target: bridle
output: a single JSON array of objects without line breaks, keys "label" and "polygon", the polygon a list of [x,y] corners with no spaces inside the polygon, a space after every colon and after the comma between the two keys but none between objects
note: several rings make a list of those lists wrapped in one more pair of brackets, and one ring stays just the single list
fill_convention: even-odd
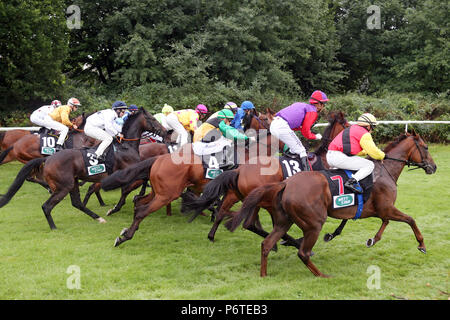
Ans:
[{"label": "bridle", "polygon": [[408,168],[412,166],[417,168],[414,168],[410,169],[407,171],[415,170],[420,168],[425,169],[430,166],[427,162],[424,161],[424,156],[419,145],[418,141],[415,139],[413,139],[414,142],[419,153],[421,160],[422,161],[418,163],[413,161],[394,158],[386,156],[385,157],[386,160],[391,160],[405,163],[408,167]]},{"label": "bridle", "polygon": [[[391,160],[404,163],[408,166],[408,168],[412,166],[417,168],[414,168],[410,169],[407,171],[415,170],[421,168],[425,170],[426,168],[430,166],[429,164],[424,161],[424,157],[422,153],[421,149],[417,140],[413,139],[414,142],[419,153],[421,158],[421,162],[418,163],[413,161],[410,161],[409,158],[406,160],[394,158],[386,156],[385,156],[384,160]],[[397,186],[397,184],[391,173],[389,171],[384,165],[383,162],[380,162],[382,167],[384,168],[391,178],[395,183]]]}]

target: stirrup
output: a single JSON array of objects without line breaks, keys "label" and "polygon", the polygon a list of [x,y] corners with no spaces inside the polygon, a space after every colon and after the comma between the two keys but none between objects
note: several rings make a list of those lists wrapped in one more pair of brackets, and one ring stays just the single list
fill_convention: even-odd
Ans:
[{"label": "stirrup", "polygon": [[344,185],[346,187],[355,193],[360,194],[364,193],[363,192],[363,189],[359,186],[358,185],[356,179],[352,178],[351,178],[345,182]]}]

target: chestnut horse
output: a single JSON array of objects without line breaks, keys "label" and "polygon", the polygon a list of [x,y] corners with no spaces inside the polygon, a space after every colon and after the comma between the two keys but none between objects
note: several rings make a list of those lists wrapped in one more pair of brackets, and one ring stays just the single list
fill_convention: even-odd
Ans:
[{"label": "chestnut horse", "polygon": [[[93,218],[102,223],[106,221],[84,206],[81,201],[78,180],[81,180],[95,183],[100,181],[109,174],[103,173],[95,175],[88,175],[82,153],[81,149],[66,149],[46,158],[39,158],[29,161],[19,172],[15,180],[9,189],[7,193],[0,198],[0,207],[5,206],[20,188],[28,175],[31,171],[45,163],[43,170],[43,177],[50,187],[52,192],[51,196],[42,206],[45,216],[51,229],[56,229],[51,214],[52,210],[69,192],[73,206]],[[165,136],[167,132],[156,119],[142,108],[135,114],[130,116],[125,123],[122,129],[123,136],[123,141],[112,146],[118,149],[114,153],[115,160],[113,170],[119,170],[139,161],[139,154],[138,152],[140,137],[143,131],[148,131]]]},{"label": "chestnut horse", "polygon": [[[244,227],[248,223],[255,209],[268,201],[272,202],[275,209],[271,212],[274,228],[261,244],[261,266],[260,275],[263,277],[267,275],[267,260],[269,252],[276,243],[290,228],[294,222],[303,232],[304,238],[298,251],[298,256],[302,261],[315,276],[326,277],[310,260],[311,251],[328,216],[338,219],[349,219],[354,218],[357,210],[355,206],[337,209],[333,209],[332,197],[326,177],[321,172],[302,172],[280,183],[274,183],[262,186],[252,191],[244,201],[240,211],[227,226],[233,232],[245,218]],[[374,238],[370,239],[366,243],[368,247],[372,246],[381,239],[382,234],[390,220],[405,222],[410,225],[419,244],[418,248],[421,252],[426,253],[424,240],[413,218],[398,210],[394,205],[397,193],[397,181],[405,165],[421,167],[428,175],[436,172],[437,167],[428,151],[428,147],[422,138],[414,132],[411,134],[403,134],[385,148],[386,159],[382,161],[375,161],[374,184],[370,197],[364,205],[361,218],[376,217],[382,219],[382,225]]]},{"label": "chestnut horse", "polygon": [[[218,227],[224,218],[231,217],[236,213],[230,211],[234,204],[243,199],[253,190],[262,185],[274,182],[279,182],[283,180],[283,175],[282,170],[277,161],[278,168],[271,174],[265,174],[263,170],[269,168],[269,162],[267,158],[260,158],[265,162],[256,164],[245,164],[236,169],[225,172],[208,184],[205,188],[201,197],[197,198],[188,193],[183,194],[182,212],[196,211],[191,219],[192,220],[203,210],[212,205],[220,197],[225,196],[219,206],[219,212],[208,235],[209,240],[214,241],[214,237]],[[329,167],[326,161],[326,154],[330,141],[349,125],[342,112],[329,112],[328,119],[329,123],[324,132],[321,144],[314,153],[310,153],[308,157],[316,159],[313,166],[313,170],[321,170]],[[249,230],[265,238],[269,234],[261,226],[259,221],[258,210],[255,210],[253,217],[252,223],[248,225]],[[283,238],[288,245],[299,246],[299,242],[294,240],[287,235]],[[263,208],[269,211],[273,210],[271,201],[263,204]]]},{"label": "chestnut horse", "polygon": [[[11,144],[0,154],[0,164],[4,164],[16,160],[25,163],[33,159],[43,157],[40,150],[40,139],[39,135],[25,130],[13,130],[7,132],[4,136],[2,143],[3,147],[7,142]],[[87,147],[90,147],[99,142],[99,141],[89,137],[84,134],[82,129],[84,125],[87,117],[84,113],[76,117],[72,121],[72,123],[76,124],[79,129],[71,129],[68,134],[68,137],[73,136],[73,148]],[[13,138],[19,138],[15,140],[15,142]]]},{"label": "chestnut horse", "polygon": [[[182,148],[171,154],[166,154],[145,160],[126,169],[116,172],[109,177],[102,181],[102,189],[109,191],[130,184],[134,181],[140,179],[144,176],[148,176],[152,188],[151,192],[146,197],[135,197],[134,218],[131,227],[122,231],[120,235],[116,240],[115,247],[132,238],[142,220],[151,213],[156,211],[170,203],[178,198],[186,188],[190,188],[195,194],[200,194],[204,187],[210,180],[206,178],[201,158],[193,153],[191,144],[185,144]],[[252,144],[249,149],[243,148],[243,144],[238,146],[237,151],[239,158],[248,161],[250,153],[254,151],[256,155],[261,149],[271,149],[271,144],[270,140],[263,137],[258,145]]]}]

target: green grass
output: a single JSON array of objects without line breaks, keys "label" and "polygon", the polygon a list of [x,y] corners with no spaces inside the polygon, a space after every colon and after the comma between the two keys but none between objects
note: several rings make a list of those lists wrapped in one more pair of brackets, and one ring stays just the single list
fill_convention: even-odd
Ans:
[{"label": "green grass", "polygon": [[[420,253],[411,228],[405,223],[391,222],[384,233],[382,240],[371,248],[366,248],[365,241],[374,236],[381,224],[381,220],[373,218],[349,222],[342,235],[328,243],[322,241],[323,235],[334,230],[340,221],[329,218],[315,247],[313,261],[322,272],[334,276],[329,279],[315,278],[300,260],[295,248],[278,246],[279,250],[269,255],[267,278],[259,278],[261,238],[242,228],[231,234],[222,225],[218,230],[215,243],[209,242],[206,237],[211,225],[208,217],[199,217],[191,223],[187,223],[187,218],[179,213],[179,200],[174,205],[174,215],[169,217],[161,210],[147,217],[142,223],[134,238],[117,248],[113,247],[114,240],[123,228],[131,225],[133,205],[130,199],[121,211],[110,217],[105,217],[107,209],[113,205],[120,195],[117,191],[102,193],[108,208],[101,208],[93,197],[88,206],[107,220],[107,224],[100,224],[71,206],[69,196],[53,210],[53,217],[58,229],[51,232],[40,206],[50,196],[43,188],[26,182],[9,204],[0,210],[0,299],[251,299],[360,299],[367,300],[390,299],[449,299],[449,269],[450,261],[449,208],[450,146],[432,145],[430,151],[438,167],[436,175],[426,175],[423,170],[405,171],[400,175],[397,208],[414,217],[425,239],[427,254]],[[20,163],[11,163],[0,167],[0,194],[5,192],[21,167]],[[66,272],[71,264],[80,267],[81,289],[69,289],[66,282],[71,275]],[[368,289],[367,282],[370,276],[367,271],[370,266],[377,266],[381,272],[380,289]],[[262,211],[261,216],[265,229],[270,230],[270,216]],[[301,235],[300,229],[293,225],[289,233],[297,237]]]}]

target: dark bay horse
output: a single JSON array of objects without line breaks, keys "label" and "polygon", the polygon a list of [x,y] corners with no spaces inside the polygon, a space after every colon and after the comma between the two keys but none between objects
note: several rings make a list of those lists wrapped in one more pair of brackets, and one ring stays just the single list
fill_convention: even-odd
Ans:
[{"label": "dark bay horse", "polygon": [[[209,240],[214,241],[214,237],[218,227],[224,218],[231,217],[236,213],[230,211],[234,204],[242,200],[253,190],[262,185],[275,182],[279,182],[283,180],[283,175],[281,167],[277,159],[275,159],[277,167],[271,174],[267,174],[270,165],[269,158],[265,157],[259,157],[259,163],[253,164],[243,164],[239,168],[225,172],[205,186],[202,195],[198,198],[189,193],[183,194],[182,212],[196,211],[191,219],[195,218],[198,213],[212,205],[218,199],[223,196],[224,197],[219,206],[219,212],[208,235]],[[310,156],[316,158],[313,170],[329,169],[328,165],[326,161],[326,154],[330,141],[349,125],[342,112],[329,112],[328,119],[329,123],[324,132],[321,144]],[[259,221],[258,210],[255,210],[253,217],[252,223],[248,224],[249,230],[265,238],[269,234],[261,226]],[[287,235],[283,239],[290,245],[298,247],[298,242]],[[271,200],[261,206],[270,212],[273,210]]]},{"label": "dark bay horse", "polygon": [[[43,170],[43,177],[50,187],[52,192],[51,196],[42,206],[43,211],[51,229],[56,228],[51,215],[52,209],[69,193],[74,207],[100,222],[106,221],[84,206],[81,201],[80,196],[78,180],[81,180],[95,183],[100,181],[109,174],[105,173],[89,176],[86,168],[81,150],[77,149],[66,149],[46,158],[39,158],[29,161],[19,172],[15,180],[9,189],[7,193],[0,198],[0,207],[5,206],[20,188],[28,175],[33,169],[38,167],[45,163]],[[138,150],[140,137],[143,131],[147,131],[154,132],[165,137],[166,132],[159,122],[141,107],[138,112],[128,118],[123,127],[122,132],[124,136],[123,141],[112,146],[117,148],[114,154],[115,159],[113,171],[119,170],[139,161],[139,154]]]},{"label": "dark bay horse", "polygon": [[[262,186],[252,191],[244,201],[240,211],[227,226],[233,232],[245,218],[244,226],[249,223],[249,219],[257,207],[263,202],[272,201],[275,210],[271,212],[274,228],[261,244],[261,276],[267,276],[267,260],[269,252],[276,243],[289,229],[294,222],[303,232],[304,238],[298,251],[298,256],[302,261],[315,276],[326,277],[310,260],[311,251],[328,216],[338,219],[350,219],[356,216],[356,206],[337,209],[332,208],[332,197],[327,180],[321,172],[302,172],[280,183],[274,183]],[[386,159],[382,161],[375,161],[374,184],[370,197],[364,205],[361,218],[376,217],[382,219],[382,225],[374,238],[368,240],[367,246],[372,246],[381,239],[382,234],[390,220],[405,222],[410,225],[419,244],[418,248],[421,252],[426,253],[424,240],[413,218],[398,210],[394,205],[397,193],[397,181],[405,165],[412,165],[421,168],[428,174],[432,174],[436,172],[437,167],[428,151],[428,147],[421,137],[414,132],[410,134],[403,134],[385,148]]]}]

